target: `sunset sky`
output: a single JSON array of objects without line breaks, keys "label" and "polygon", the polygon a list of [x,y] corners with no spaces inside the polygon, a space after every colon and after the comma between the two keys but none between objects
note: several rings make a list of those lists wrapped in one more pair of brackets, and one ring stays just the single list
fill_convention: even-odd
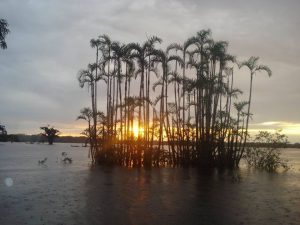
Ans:
[{"label": "sunset sky", "polygon": [[[32,134],[39,133],[39,127],[48,124],[54,125],[65,134],[79,135],[86,124],[75,120],[79,113],[80,109],[90,104],[89,94],[85,88],[81,89],[76,78],[77,72],[95,59],[95,51],[89,47],[89,40],[101,34],[108,34],[111,38],[125,43],[132,42],[142,42],[152,34],[163,38],[161,49],[174,42],[182,43],[201,29],[211,28],[214,40],[225,40],[229,42],[229,52],[242,60],[255,56],[260,56],[260,63],[267,65],[272,69],[274,75],[270,78],[265,74],[257,74],[254,80],[254,90],[251,109],[254,114],[250,127],[253,131],[281,128],[289,137],[290,142],[300,142],[300,43],[300,0],[261,0],[245,1],[231,0],[227,1],[177,0],[113,0],[109,1],[91,0],[87,1],[77,0],[0,0],[0,17],[7,20],[11,31],[6,40],[9,48],[0,51],[0,123],[6,125],[8,133],[25,133]],[[247,69],[236,70],[235,86],[245,91],[241,99],[248,99],[249,72]],[[105,85],[99,92],[99,108],[105,110]]]}]

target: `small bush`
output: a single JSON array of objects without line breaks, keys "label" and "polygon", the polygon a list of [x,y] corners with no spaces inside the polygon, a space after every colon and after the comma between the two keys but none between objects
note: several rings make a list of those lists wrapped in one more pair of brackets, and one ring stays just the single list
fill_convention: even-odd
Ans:
[{"label": "small bush", "polygon": [[270,172],[275,171],[279,168],[289,169],[287,162],[288,161],[281,158],[281,153],[280,149],[285,148],[288,142],[287,135],[281,134],[281,130],[277,130],[274,134],[266,131],[261,131],[255,136],[253,144],[246,148],[245,156],[244,156],[249,166],[270,171]]}]

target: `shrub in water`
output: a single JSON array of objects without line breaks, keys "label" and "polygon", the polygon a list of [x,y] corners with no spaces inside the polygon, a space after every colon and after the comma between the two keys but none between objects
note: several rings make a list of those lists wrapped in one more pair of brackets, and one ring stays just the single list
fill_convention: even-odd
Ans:
[{"label": "shrub in water", "polygon": [[288,164],[287,166],[287,161],[281,158],[281,153],[280,149],[285,148],[288,142],[287,135],[281,134],[281,130],[277,130],[274,134],[266,131],[261,131],[255,136],[254,141],[250,146],[246,148],[244,157],[246,160],[249,166],[270,171],[275,171],[279,168],[289,169]]}]

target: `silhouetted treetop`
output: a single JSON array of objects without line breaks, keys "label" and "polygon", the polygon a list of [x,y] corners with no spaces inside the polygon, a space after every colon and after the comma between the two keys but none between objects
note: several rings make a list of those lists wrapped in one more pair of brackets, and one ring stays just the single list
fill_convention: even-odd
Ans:
[{"label": "silhouetted treetop", "polygon": [[44,127],[40,127],[40,129],[44,131],[44,132],[40,134],[47,138],[49,145],[52,145],[54,141],[55,138],[57,138],[60,131],[54,128],[55,127],[50,127],[50,125]]},{"label": "silhouetted treetop", "polygon": [[7,35],[10,31],[8,28],[9,25],[8,24],[6,20],[4,19],[0,19],[0,46],[2,49],[6,49],[7,47],[7,45],[5,39]]}]

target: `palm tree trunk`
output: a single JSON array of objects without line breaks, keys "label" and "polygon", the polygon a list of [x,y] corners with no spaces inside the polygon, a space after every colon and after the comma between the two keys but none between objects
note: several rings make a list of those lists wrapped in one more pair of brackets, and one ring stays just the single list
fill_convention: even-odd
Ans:
[{"label": "palm tree trunk", "polygon": [[183,142],[185,139],[185,95],[186,83],[185,68],[185,62],[186,64],[185,60],[186,56],[185,50],[183,53],[183,119],[182,117],[183,123],[182,125],[183,129]]},{"label": "palm tree trunk", "polygon": [[250,80],[250,89],[249,93],[248,108],[247,113],[246,126],[244,134],[244,139],[243,146],[240,152],[237,162],[236,161],[237,165],[238,165],[243,155],[245,148],[246,143],[247,141],[248,133],[248,129],[250,114],[251,101],[252,95],[253,79],[253,75],[255,74],[251,73]]}]

